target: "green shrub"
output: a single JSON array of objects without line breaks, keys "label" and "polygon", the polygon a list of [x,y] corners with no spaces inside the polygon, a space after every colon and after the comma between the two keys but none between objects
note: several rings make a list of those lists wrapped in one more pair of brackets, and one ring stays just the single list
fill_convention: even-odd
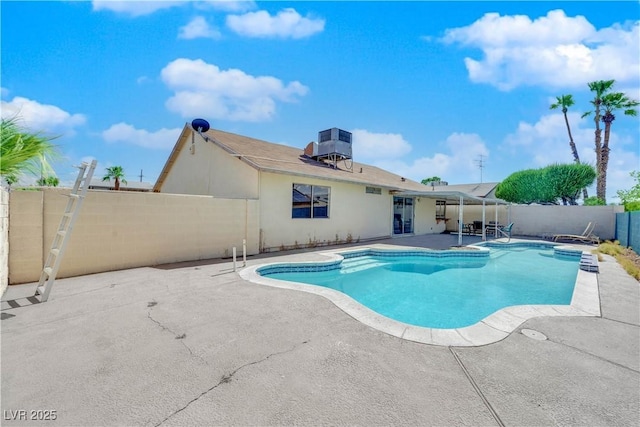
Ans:
[{"label": "green shrub", "polygon": [[628,202],[624,204],[625,212],[636,211],[640,211],[640,201],[631,201],[633,202]]},{"label": "green shrub", "polygon": [[584,200],[584,206],[602,206],[606,205],[605,201],[595,196],[591,196]]}]

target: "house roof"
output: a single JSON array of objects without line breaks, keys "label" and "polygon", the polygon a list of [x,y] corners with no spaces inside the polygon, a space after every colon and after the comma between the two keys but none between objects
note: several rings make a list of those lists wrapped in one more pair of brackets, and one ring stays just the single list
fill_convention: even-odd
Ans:
[{"label": "house roof", "polygon": [[[339,162],[336,169],[326,163],[314,160],[304,154],[304,147],[298,148],[269,142],[219,130],[211,129],[202,135],[207,137],[209,143],[215,144],[234,156],[260,171],[286,174],[382,187],[392,190],[403,191],[423,191],[431,189],[420,183],[371,165],[354,162],[351,171],[347,167],[350,163]],[[178,155],[186,144],[193,130],[190,124],[186,124],[154,187],[154,191],[160,191],[163,183]]]},{"label": "house roof", "polygon": [[455,191],[465,193],[472,196],[485,198],[488,197],[495,197],[494,193],[495,189],[499,183],[497,182],[491,182],[489,183],[480,183],[464,184],[448,185],[436,186],[432,187],[434,191]]},{"label": "house roof", "polygon": [[[125,183],[121,181],[120,190],[125,191],[151,191],[153,188],[153,184],[148,182],[144,182],[128,181],[125,185]],[[89,185],[89,189],[106,190],[110,190],[114,189],[115,181],[103,181],[98,178],[93,178]]]}]

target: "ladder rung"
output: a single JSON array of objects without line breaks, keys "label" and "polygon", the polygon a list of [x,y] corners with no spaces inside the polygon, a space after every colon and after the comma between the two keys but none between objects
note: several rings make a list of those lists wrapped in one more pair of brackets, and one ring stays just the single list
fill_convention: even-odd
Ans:
[{"label": "ladder rung", "polygon": [[[65,239],[69,237],[68,232],[72,232],[72,226],[86,193],[87,187],[96,165],[95,159],[90,165],[84,162],[78,167],[81,171],[71,192],[64,195],[77,200],[77,201],[70,200],[60,222],[59,228],[51,245],[51,249],[41,275],[39,284],[35,292],[35,296],[40,295],[40,302],[46,302],[54,282],[63,254]],[[89,167],[86,177],[83,175]],[[52,256],[56,257],[54,263]],[[82,182],[83,184],[82,189],[80,189]]]}]

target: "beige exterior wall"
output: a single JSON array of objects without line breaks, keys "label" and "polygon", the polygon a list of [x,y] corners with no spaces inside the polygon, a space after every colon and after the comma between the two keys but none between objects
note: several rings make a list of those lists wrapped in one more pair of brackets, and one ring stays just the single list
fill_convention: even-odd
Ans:
[{"label": "beige exterior wall", "polygon": [[436,200],[419,196],[414,204],[415,214],[415,234],[419,235],[426,234],[438,234],[444,232],[447,224],[443,221],[437,221],[435,217],[436,213]]},{"label": "beige exterior wall", "polygon": [[232,156],[227,152],[213,143],[205,141],[197,134],[194,139],[195,143],[193,151],[190,136],[187,142],[178,155],[162,186],[161,193],[207,195],[225,198],[243,198],[254,199],[258,197],[258,171],[238,158]]},{"label": "beige exterior wall", "polygon": [[539,236],[545,234],[581,234],[589,222],[595,222],[594,234],[602,240],[613,240],[615,236],[615,213],[624,212],[624,206],[511,206],[511,219],[514,223],[514,233],[529,236]]},{"label": "beige exterior wall", "polygon": [[[365,185],[270,173],[262,173],[260,188],[262,247],[267,251],[277,250],[281,248],[302,247],[326,244],[337,241],[344,242],[350,239],[354,241],[392,236],[392,197],[388,190],[382,189],[382,195],[365,193]],[[292,218],[292,187],[293,183],[326,186],[331,187],[329,218],[308,219]],[[435,201],[422,198],[415,205],[415,234],[439,233],[444,231],[444,224],[435,224]]]},{"label": "beige exterior wall", "polygon": [[[496,204],[487,204],[485,210],[485,222],[496,221],[496,209],[498,213],[498,224],[506,224],[508,220],[507,211],[505,205],[500,205],[496,208]],[[474,221],[482,221],[482,205],[465,205],[463,208],[463,224],[468,224]],[[458,232],[459,205],[447,205],[446,211],[447,223],[447,230],[453,232]]]},{"label": "beige exterior wall", "polygon": [[8,266],[9,244],[8,235],[9,237],[9,190],[0,184],[0,296],[4,294],[8,285]]},{"label": "beige exterior wall", "polygon": [[[589,222],[596,222],[594,233],[602,240],[611,240],[615,238],[615,213],[624,212],[624,206],[605,206],[521,205],[512,205],[509,211],[506,205],[499,205],[497,209],[498,213],[498,223],[503,224],[514,222],[513,235],[541,237],[545,235],[560,234],[581,234]],[[476,220],[482,220],[482,206],[470,205],[463,208],[463,223],[470,223]],[[447,217],[451,218],[447,224],[447,229],[451,231],[457,231],[458,206],[447,206]],[[487,205],[485,218],[487,222],[495,220],[496,205]]]},{"label": "beige exterior wall", "polygon": [[[234,245],[241,255],[243,238],[247,240],[247,254],[258,254],[259,228],[258,224],[259,210],[258,200],[234,199],[219,199],[208,196],[197,196],[151,193],[138,193],[107,191],[89,191],[68,242],[58,277],[66,277],[99,272],[174,262],[230,256]],[[42,191],[15,191],[10,193],[10,223],[9,284],[37,281],[43,266],[44,255],[48,253],[68,200],[64,195],[70,190],[46,189]]]},{"label": "beige exterior wall", "polygon": [[[44,191],[12,191],[10,195],[9,212],[9,255],[8,270],[9,284],[20,283],[27,281],[35,281],[39,279],[39,275],[43,267],[43,237],[44,233],[43,220]],[[15,281],[16,278],[28,277],[30,279]]]}]

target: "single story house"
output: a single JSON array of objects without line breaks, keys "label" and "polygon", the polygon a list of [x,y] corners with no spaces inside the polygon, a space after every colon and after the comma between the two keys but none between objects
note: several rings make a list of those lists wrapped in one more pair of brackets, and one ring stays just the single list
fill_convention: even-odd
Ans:
[{"label": "single story house", "polygon": [[[151,192],[155,184],[141,181],[140,182],[132,181],[126,181],[128,182],[121,181],[119,191]],[[93,178],[89,184],[88,189],[99,190],[115,190],[115,182],[111,180],[107,181],[97,178]]]},{"label": "single story house", "polygon": [[487,182],[483,183],[477,183],[446,185],[433,185],[433,191],[457,191],[476,197],[487,199],[496,199],[495,192],[497,185],[498,187],[499,182]]},{"label": "single story house", "polygon": [[396,236],[443,233],[446,228],[446,201],[482,204],[482,199],[455,190],[437,191],[420,183],[371,165],[355,162],[351,155],[351,133],[335,128],[318,133],[318,141],[299,148],[272,143],[215,129],[196,130],[186,123],[153,189],[154,192],[213,196],[218,198],[259,200],[260,251],[358,241]]}]

